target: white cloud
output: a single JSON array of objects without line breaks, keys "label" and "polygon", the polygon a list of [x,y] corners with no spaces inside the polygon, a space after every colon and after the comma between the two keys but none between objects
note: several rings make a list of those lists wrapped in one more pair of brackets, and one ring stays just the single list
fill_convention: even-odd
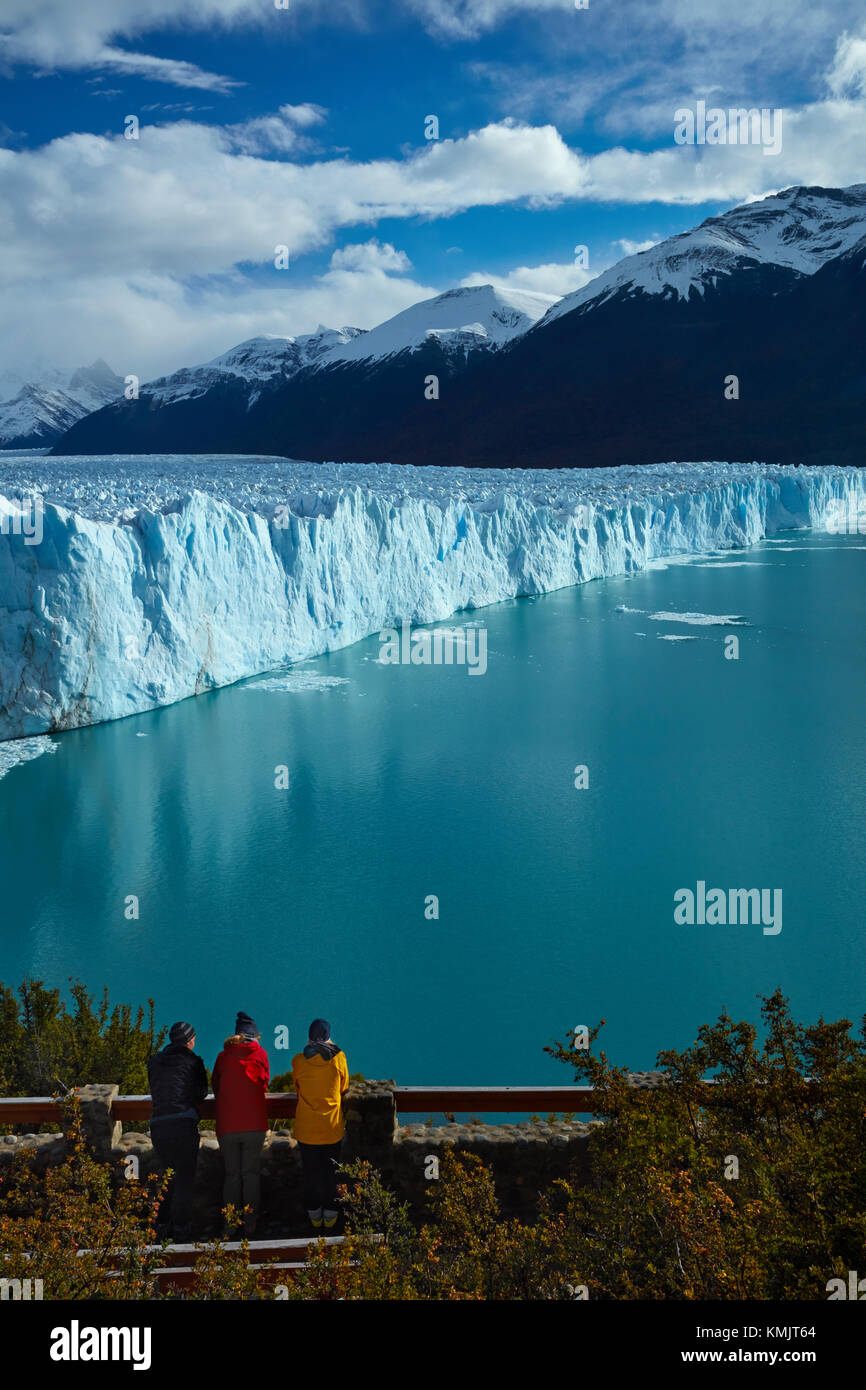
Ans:
[{"label": "white cloud", "polygon": [[165,114],[184,114],[189,115],[199,112],[210,111],[215,108],[211,105],[204,105],[186,101],[172,103],[156,102],[140,105],[139,112],[149,115],[154,112],[161,112]]},{"label": "white cloud", "polygon": [[[860,31],[863,0],[834,0],[832,5],[815,4],[813,0],[753,0],[732,18],[730,8],[713,0],[626,0],[597,5],[591,0],[589,12],[550,7],[531,28],[524,24],[523,60],[467,62],[466,71],[488,89],[492,112],[536,122],[552,119],[564,131],[576,131],[590,119],[596,132],[614,139],[657,139],[670,129],[673,111],[700,98],[720,106],[778,106],[792,90],[804,101],[826,94],[822,76],[833,60],[842,30]],[[518,11],[508,0],[439,0],[431,13],[481,34]],[[849,62],[857,69],[858,41],[851,40],[840,62],[840,78]],[[856,95],[856,82],[830,93]],[[427,0],[416,0],[419,19],[427,8]]]},{"label": "white cloud", "polygon": [[658,244],[658,238],[640,241],[636,241],[625,238],[614,240],[613,245],[620,248],[623,256],[626,257],[645,251]]},{"label": "white cloud", "polygon": [[[785,113],[782,153],[768,158],[759,146],[674,146],[641,152],[618,147],[587,155],[567,145],[555,128],[500,121],[459,139],[441,139],[399,159],[293,161],[293,137],[317,125],[324,113],[312,106],[282,108],[275,116],[227,128],[187,121],[141,127],[140,140],[72,133],[37,149],[0,149],[0,242],[0,280],[7,320],[16,324],[15,342],[0,339],[0,357],[28,356],[42,342],[57,360],[74,361],[102,354],[118,367],[141,358],[143,375],[209,355],[256,331],[298,332],[322,322],[368,326],[437,290],[411,280],[409,259],[391,243],[373,239],[334,252],[327,272],[307,284],[303,253],[329,248],[340,229],[374,227],[380,219],[441,218],[472,208],[516,203],[542,207],[569,200],[682,205],[737,202],[796,183],[846,185],[862,178],[862,140],[866,103],[833,99]],[[577,265],[551,263],[468,277],[561,294],[579,287],[589,275]],[[271,271],[277,245],[290,248],[291,270]],[[251,263],[267,268],[268,282],[241,276],[237,267]],[[280,155],[270,159],[250,151],[255,148]]]},{"label": "white cloud", "polygon": [[540,15],[555,12],[573,15],[577,14],[574,0],[405,0],[406,5],[429,30],[452,39],[471,39],[491,30],[518,14]]},{"label": "white cloud", "polygon": [[177,85],[224,92],[239,84],[228,77],[206,71],[192,63],[130,51],[116,46],[116,40],[131,40],[142,34],[170,27],[217,28],[240,22],[262,22],[263,6],[255,0],[73,0],[3,0],[0,62],[32,65],[47,70],[63,69],[106,68]]},{"label": "white cloud", "polygon": [[403,274],[411,268],[411,262],[404,252],[398,250],[390,243],[381,243],[375,238],[364,243],[349,245],[335,251],[330,259],[330,267],[335,270],[382,271],[393,274]]},{"label": "white cloud", "polygon": [[585,269],[571,263],[546,263],[533,266],[519,266],[503,275],[485,272],[474,272],[460,280],[461,286],[476,286],[490,283],[508,289],[532,291],[561,296],[580,289],[605,267]]},{"label": "white cloud", "polygon": [[223,128],[226,138],[242,153],[253,155],[266,155],[270,153],[307,153],[317,148],[315,142],[298,131],[323,122],[327,113],[324,108],[308,103],[294,106],[288,104],[281,106],[276,114],[253,118]]},{"label": "white cloud", "polygon": [[281,115],[288,121],[298,127],[303,128],[322,123],[327,115],[327,109],[312,103],[303,103],[296,105],[284,104],[279,109]]},{"label": "white cloud", "polygon": [[[214,79],[215,74],[203,74],[191,64],[168,67],[169,61],[115,48],[117,41],[131,41],[145,34],[168,30],[226,30],[242,26],[261,28],[295,22],[299,15],[310,22],[357,25],[373,7],[369,0],[330,0],[326,7],[309,0],[291,0],[286,10],[278,11],[271,0],[3,0],[1,53],[11,63],[27,63],[48,69],[110,66],[113,62],[138,63],[143,74],[157,76],[164,61],[160,80],[198,86],[202,76]],[[464,37],[479,34],[514,13],[573,9],[573,0],[398,0],[404,9],[414,13],[423,26],[446,37]]]},{"label": "white cloud", "polygon": [[[106,46],[99,50],[96,59],[98,65],[111,71],[179,86],[220,93],[226,93],[244,84],[230,78],[204,70],[192,63],[183,60],[162,58]],[[58,63],[53,66],[65,66]]]},{"label": "white cloud", "polygon": [[473,206],[490,206],[522,199],[539,204],[588,195],[593,163],[567,147],[552,127],[490,126],[461,140],[439,142],[405,158],[355,162],[343,157],[304,164],[237,153],[237,129],[180,121],[166,125],[142,125],[138,140],[82,134],[67,135],[35,150],[0,150],[0,170],[5,194],[0,210],[0,229],[7,249],[0,263],[0,285],[18,279],[92,274],[98,266],[107,275],[143,271],[184,276],[224,273],[241,262],[271,262],[276,244],[288,244],[293,257],[326,245],[340,227],[371,225],[383,217],[446,216]]},{"label": "white cloud", "polygon": [[15,357],[0,350],[0,368],[27,360],[74,367],[102,355],[119,374],[135,373],[143,382],[186,365],[204,362],[242,341],[261,334],[292,335],[314,331],[320,324],[369,328],[404,309],[439,292],[438,288],[412,278],[391,276],[380,267],[365,270],[334,267],[301,286],[291,283],[291,271],[281,272],[275,282],[265,284],[231,276],[221,277],[194,291],[170,275],[140,273],[130,277],[94,275],[56,282],[34,311],[34,286],[21,284],[3,292],[4,309],[12,321],[28,324],[26,332],[16,336]]},{"label": "white cloud", "polygon": [[[829,64],[840,30],[862,23],[862,0],[837,0],[825,7],[812,0],[753,0],[732,19],[729,8],[711,0],[620,0],[612,6],[591,0],[590,11],[575,10],[574,0],[390,0],[390,7],[401,9],[437,40],[447,43],[476,40],[509,22],[522,20],[530,54],[527,63],[485,65],[503,104],[496,110],[529,119],[552,119],[571,128],[588,113],[609,134],[656,134],[665,127],[667,108],[717,91],[726,105],[776,104],[780,82],[795,82],[801,92]],[[235,77],[202,69],[193,63],[129,50],[138,38],[154,33],[183,36],[192,30],[225,35],[237,30],[260,31],[263,43],[281,28],[295,37],[305,25],[371,27],[380,13],[379,0],[289,0],[289,9],[277,10],[271,0],[1,0],[0,65],[28,64],[42,70],[102,68],[224,94],[237,85]],[[860,39],[844,37],[847,49],[838,59],[838,87],[831,95],[862,91]],[[579,82],[574,77],[574,63],[580,62]],[[484,75],[484,64],[478,64],[473,75]]]},{"label": "white cloud", "polygon": [[827,76],[827,88],[834,97],[849,96],[866,96],[866,37],[849,36],[846,32],[839,40],[833,62]]}]

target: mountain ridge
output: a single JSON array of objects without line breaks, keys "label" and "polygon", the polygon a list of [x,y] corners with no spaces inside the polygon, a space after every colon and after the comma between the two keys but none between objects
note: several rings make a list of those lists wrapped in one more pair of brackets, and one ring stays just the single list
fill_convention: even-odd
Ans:
[{"label": "mountain ridge", "polygon": [[33,448],[45,447],[55,442],[78,420],[91,414],[123,391],[124,383],[101,358],[97,358],[91,365],[72,369],[44,369],[33,380],[29,371],[9,371],[0,382],[0,436],[0,449]]},{"label": "mountain ridge", "polygon": [[[729,211],[620,262],[574,293],[541,309],[544,298],[491,286],[461,287],[415,305],[373,329],[330,343],[290,372],[248,381],[219,379],[196,403],[187,392],[169,399],[144,386],[139,401],[114,403],[77,423],[53,449],[58,453],[214,452],[271,453],[322,461],[338,459],[486,466],[589,467],[690,457],[760,458],[770,462],[854,462],[861,459],[866,433],[857,404],[866,385],[862,356],[863,268],[856,249],[866,234],[866,183],[846,189],[792,188]],[[427,400],[424,387],[436,376],[439,396]],[[479,322],[465,321],[463,310],[483,308]],[[738,379],[734,397],[725,395],[728,379]]]}]

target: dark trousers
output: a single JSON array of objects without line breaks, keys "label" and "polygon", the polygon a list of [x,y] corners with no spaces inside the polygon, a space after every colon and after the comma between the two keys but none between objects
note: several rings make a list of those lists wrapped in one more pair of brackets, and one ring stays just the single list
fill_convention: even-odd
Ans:
[{"label": "dark trousers", "polygon": [[175,1237],[189,1235],[191,1225],[193,1192],[199,1149],[198,1121],[189,1118],[160,1120],[152,1123],[151,1137],[161,1170],[172,1169],[173,1173],[160,1206],[157,1220],[160,1225],[168,1225],[169,1219]]},{"label": "dark trousers", "polygon": [[327,1210],[336,1210],[337,1194],[337,1166],[340,1160],[342,1141],[334,1144],[314,1145],[299,1143],[302,1161],[305,1208],[310,1212],[323,1208]]},{"label": "dark trousers", "polygon": [[241,1208],[248,1205],[252,1210],[252,1218],[257,1217],[260,1201],[260,1176],[263,1144],[266,1136],[266,1131],[228,1132],[218,1136],[225,1167],[225,1176],[223,1190],[223,1207],[233,1206],[240,1217]]}]

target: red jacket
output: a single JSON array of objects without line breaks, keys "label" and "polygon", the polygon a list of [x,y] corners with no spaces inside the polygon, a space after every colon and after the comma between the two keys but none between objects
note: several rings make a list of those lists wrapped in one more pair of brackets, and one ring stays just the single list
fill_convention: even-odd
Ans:
[{"label": "red jacket", "polygon": [[267,1110],[265,1098],[269,1081],[269,1066],[267,1054],[256,1040],[230,1036],[216,1060],[212,1075],[212,1084],[215,1097],[216,1135],[249,1131],[266,1131],[268,1127]]}]

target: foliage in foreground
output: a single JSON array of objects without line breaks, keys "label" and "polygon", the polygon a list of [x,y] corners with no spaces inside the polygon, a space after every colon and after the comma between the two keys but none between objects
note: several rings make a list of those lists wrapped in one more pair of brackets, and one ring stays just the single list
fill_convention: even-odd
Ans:
[{"label": "foliage in foreground", "polygon": [[442,1164],[429,1222],[416,1232],[374,1175],[363,1167],[350,1174],[347,1221],[350,1236],[341,1248],[318,1251],[297,1295],[384,1298],[799,1299],[827,1298],[827,1281],[862,1267],[866,1242],[866,1028],[854,1039],[849,1020],[803,1028],[795,1023],[780,991],[762,1002],[763,1041],[751,1023],[734,1024],[725,1013],[685,1052],[664,1051],[657,1060],[669,1083],[654,1091],[630,1086],[627,1072],[592,1050],[600,1029],[596,1028],[585,1051],[557,1046],[549,1051],[574,1068],[576,1080],[597,1088],[601,1120],[589,1140],[590,1180],[554,1183],[532,1227],[501,1219],[491,1176],[473,1155],[455,1155]]},{"label": "foliage in foreground", "polygon": [[[155,1178],[145,1183],[123,1180],[117,1165],[98,1163],[90,1154],[82,1137],[79,1102],[73,1097],[65,1103],[67,1155],[65,1162],[38,1173],[30,1156],[20,1155],[0,1179],[0,1249],[3,1279],[41,1281],[43,1300],[137,1300],[178,1295],[161,1294],[153,1273],[164,1264],[164,1245],[158,1237],[157,1214],[166,1183]],[[261,1272],[250,1268],[247,1241],[239,1251],[227,1251],[225,1241],[220,1240],[201,1248],[196,1286],[183,1297],[199,1300],[237,1299],[270,1296]],[[239,1213],[227,1208],[227,1221],[236,1223]]]},{"label": "foliage in foreground", "polygon": [[[590,1181],[582,1183],[579,1175],[551,1186],[532,1225],[502,1217],[491,1172],[473,1154],[446,1152],[421,1226],[364,1161],[344,1168],[345,1241],[341,1246],[314,1245],[308,1268],[282,1290],[289,1299],[487,1300],[506,1299],[825,1299],[828,1280],[862,1267],[866,1233],[866,1032],[853,1038],[849,1021],[800,1027],[779,992],[762,1002],[762,1042],[755,1027],[726,1017],[702,1029],[693,1048],[659,1055],[668,1084],[651,1091],[635,1089],[601,1051],[559,1047],[550,1050],[599,1091],[601,1120],[590,1137]],[[46,1297],[152,1297],[155,1254],[140,1247],[153,1241],[156,1194],[138,1183],[118,1184],[116,1173],[90,1159],[78,1143],[62,1167],[41,1177],[24,1160],[0,1186],[0,1244],[8,1277],[43,1277]],[[248,1252],[230,1253],[219,1243],[204,1250],[195,1298],[269,1297],[267,1276],[249,1268]]]},{"label": "foliage in foreground", "polygon": [[118,1185],[112,1165],[96,1163],[83,1142],[78,1103],[67,1105],[67,1159],[59,1165],[39,1174],[29,1159],[20,1156],[0,1180],[0,1250],[3,1256],[3,1278],[41,1280],[45,1299],[137,1299],[150,1297],[152,1270],[160,1264],[159,1251],[144,1248],[155,1245],[156,1213],[160,1190],[129,1182]]},{"label": "foliage in foreground", "polygon": [[[806,1027],[796,1024],[779,990],[761,1002],[762,1039],[752,1023],[734,1023],[724,1012],[715,1025],[701,1027],[696,1044],[683,1052],[665,1051],[657,1058],[670,1083],[657,1092],[634,1090],[624,1070],[613,1068],[604,1053],[556,1047],[552,1053],[573,1066],[576,1080],[598,1087],[604,1099],[603,1124],[592,1135],[592,1185],[562,1196],[582,1277],[593,1295],[617,1298],[824,1298],[827,1280],[862,1265],[866,1228],[866,1022],[854,1038],[849,1019]],[[712,1088],[702,1087],[702,1077],[713,1077]]]}]

